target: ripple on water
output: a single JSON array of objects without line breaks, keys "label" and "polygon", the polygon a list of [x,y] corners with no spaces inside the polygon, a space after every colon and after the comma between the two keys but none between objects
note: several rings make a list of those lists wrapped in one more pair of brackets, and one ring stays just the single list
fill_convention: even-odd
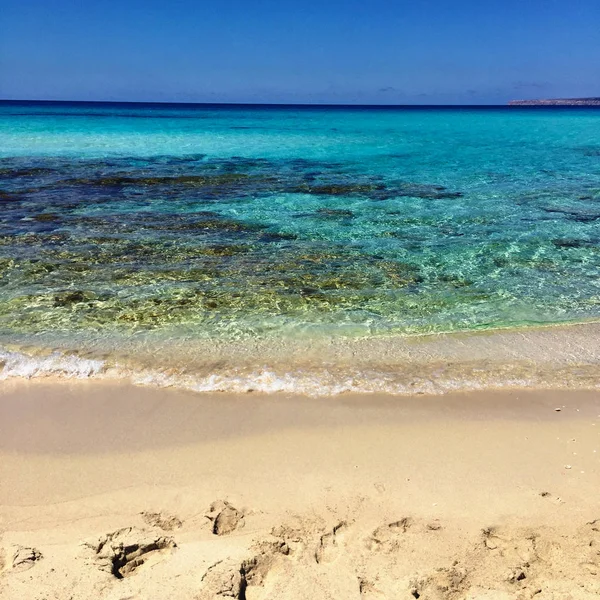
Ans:
[{"label": "ripple on water", "polygon": [[[0,138],[5,156],[0,161],[0,341],[22,336],[38,340],[46,332],[75,337],[89,350],[107,336],[158,334],[164,339],[259,339],[271,336],[329,336],[333,338],[478,330],[533,324],[552,324],[597,318],[600,310],[600,257],[597,228],[600,212],[600,174],[590,167],[599,143],[590,132],[598,116],[582,112],[555,121],[551,113],[443,113],[265,112],[239,111],[180,114],[167,112],[158,120],[141,113],[129,121],[124,108],[113,123],[113,153],[106,150],[109,113],[97,121],[93,115],[0,116]],[[25,155],[21,152],[35,130],[40,134],[38,146]]]}]

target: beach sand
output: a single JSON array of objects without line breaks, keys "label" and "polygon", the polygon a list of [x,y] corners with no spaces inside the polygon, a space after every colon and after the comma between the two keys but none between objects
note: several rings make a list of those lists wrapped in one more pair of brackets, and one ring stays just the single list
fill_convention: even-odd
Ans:
[{"label": "beach sand", "polygon": [[343,599],[589,599],[600,596],[600,391],[506,391],[406,397],[368,395],[319,398],[249,394],[233,396],[150,389],[100,382],[61,382],[49,380],[3,382],[0,391],[0,597],[4,599],[192,599],[233,598],[250,600]]}]

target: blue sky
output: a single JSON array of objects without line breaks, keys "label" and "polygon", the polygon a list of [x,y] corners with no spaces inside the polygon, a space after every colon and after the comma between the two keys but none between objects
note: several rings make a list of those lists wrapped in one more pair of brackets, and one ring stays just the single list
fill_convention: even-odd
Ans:
[{"label": "blue sky", "polygon": [[345,0],[211,0],[0,0],[0,99],[30,99],[146,101],[421,104],[504,103],[512,98],[600,96],[600,0]]}]

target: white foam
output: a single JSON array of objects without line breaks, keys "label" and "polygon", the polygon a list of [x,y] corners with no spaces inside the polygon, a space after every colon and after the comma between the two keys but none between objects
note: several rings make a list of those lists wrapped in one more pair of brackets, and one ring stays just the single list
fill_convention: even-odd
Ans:
[{"label": "white foam", "polygon": [[83,358],[72,355],[67,355],[56,352],[46,355],[33,356],[18,352],[13,352],[0,349],[0,363],[2,367],[0,371],[0,381],[13,377],[28,378],[54,376],[69,378],[88,378],[100,374],[104,368],[104,361]]},{"label": "white foam", "polygon": [[269,394],[277,393],[316,396],[333,396],[345,393],[369,394],[380,393],[399,395],[432,394],[443,394],[449,392],[496,388],[571,387],[599,388],[600,376],[595,370],[593,378],[581,378],[579,373],[569,372],[566,380],[562,375],[555,380],[536,372],[518,375],[514,373],[498,371],[492,373],[476,369],[457,376],[445,375],[443,371],[433,370],[426,376],[415,376],[398,369],[393,371],[361,370],[330,371],[326,369],[304,370],[280,372],[268,367],[247,371],[232,368],[216,373],[194,373],[155,369],[136,369],[116,364],[108,365],[105,361],[54,352],[50,354],[31,355],[0,349],[0,380],[11,378],[33,378],[53,376],[74,379],[95,378],[126,381],[135,385],[181,389],[204,393],[210,392],[239,393],[255,392]]},{"label": "white foam", "polygon": [[[155,371],[147,371],[133,375],[130,380],[137,385],[146,385],[156,387],[170,387],[199,392],[246,393],[251,392],[270,394],[274,393],[295,394],[311,396],[333,396],[345,393],[357,393],[362,394],[385,393],[400,395],[429,394],[441,394],[450,390],[440,381],[425,379],[402,381],[379,372],[332,373],[324,370],[309,372],[291,372],[279,374],[267,368],[261,370],[247,373],[210,374],[206,376],[172,375]],[[465,381],[463,385],[455,385],[459,389],[469,389],[478,388]]]},{"label": "white foam", "polygon": [[370,384],[364,381],[360,382],[353,377],[344,376],[337,378],[326,372],[313,373],[309,375],[300,373],[286,373],[278,374],[269,369],[247,373],[212,374],[205,376],[191,376],[169,375],[154,371],[149,371],[132,376],[132,381],[136,384],[163,387],[176,387],[198,392],[217,392],[240,393],[254,392],[265,393],[284,393],[316,396],[337,395],[346,392],[372,393],[385,388],[384,381],[376,380],[371,380]]}]

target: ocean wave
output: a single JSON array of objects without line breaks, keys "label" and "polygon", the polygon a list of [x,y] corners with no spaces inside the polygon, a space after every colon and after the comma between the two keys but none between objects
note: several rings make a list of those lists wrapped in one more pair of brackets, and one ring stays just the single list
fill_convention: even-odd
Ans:
[{"label": "ocean wave", "polygon": [[320,368],[287,370],[265,367],[248,369],[236,368],[225,368],[218,372],[192,372],[170,368],[163,369],[120,365],[106,361],[57,352],[35,355],[0,349],[0,380],[44,378],[110,380],[157,388],[172,388],[201,393],[240,393],[287,394],[313,396],[335,396],[346,393],[365,394],[417,395],[422,394],[437,395],[450,392],[488,389],[559,388],[596,389],[600,387],[600,371],[596,365],[581,365],[552,369],[503,363],[493,366],[488,363],[485,369],[478,365],[457,364],[450,368],[423,368],[420,375],[415,375],[414,368],[381,370],[361,368],[329,369]]},{"label": "ocean wave", "polygon": [[104,361],[99,360],[82,358],[74,355],[69,355],[56,352],[45,355],[34,356],[23,353],[0,349],[0,381],[13,377],[28,378],[51,376],[57,376],[65,378],[87,378],[99,375],[105,367]]}]

